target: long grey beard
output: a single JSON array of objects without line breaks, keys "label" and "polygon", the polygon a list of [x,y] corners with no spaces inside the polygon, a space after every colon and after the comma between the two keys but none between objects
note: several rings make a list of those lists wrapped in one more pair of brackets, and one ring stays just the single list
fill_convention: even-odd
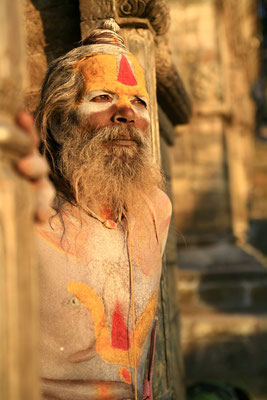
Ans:
[{"label": "long grey beard", "polygon": [[[69,135],[63,144],[61,149],[59,167],[62,175],[70,184],[73,189],[75,200],[77,204],[86,210],[94,200],[103,205],[111,207],[113,211],[120,213],[125,206],[127,207],[135,198],[138,191],[144,192],[148,194],[155,186],[160,186],[162,181],[162,176],[159,167],[153,162],[149,145],[149,137],[144,135],[138,128],[117,125],[119,126],[105,127],[92,132],[76,132]],[[116,145],[108,146],[109,141],[125,138],[136,141],[136,145],[130,146],[118,146]]]}]

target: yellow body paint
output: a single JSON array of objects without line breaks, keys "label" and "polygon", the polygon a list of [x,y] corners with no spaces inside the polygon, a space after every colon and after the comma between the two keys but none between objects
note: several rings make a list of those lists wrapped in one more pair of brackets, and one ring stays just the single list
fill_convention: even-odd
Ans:
[{"label": "yellow body paint", "polygon": [[136,81],[136,85],[129,85],[118,81],[119,68],[121,55],[105,54],[96,54],[81,60],[75,65],[75,69],[80,72],[84,80],[86,87],[86,93],[96,90],[104,90],[111,91],[114,93],[120,94],[120,101],[127,101],[129,96],[141,96],[148,98],[148,94],[146,88],[144,72],[142,68],[135,57],[130,54],[126,56]]},{"label": "yellow body paint", "polygon": [[96,349],[98,353],[106,363],[134,367],[134,348],[133,344],[135,339],[136,351],[136,362],[138,366],[142,353],[142,349],[155,315],[158,293],[157,289],[154,291],[141,315],[139,316],[135,326],[135,330],[130,337],[130,346],[128,350],[124,350],[113,348],[111,344],[110,333],[110,329],[107,323],[104,305],[101,299],[92,288],[86,284],[81,282],[70,282],[68,285],[68,291],[79,299],[90,312],[93,320],[96,344]]}]

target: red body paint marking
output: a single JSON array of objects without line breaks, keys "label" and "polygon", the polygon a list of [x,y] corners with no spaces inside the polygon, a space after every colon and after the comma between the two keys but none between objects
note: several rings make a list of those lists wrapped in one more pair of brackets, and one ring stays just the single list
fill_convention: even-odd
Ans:
[{"label": "red body paint marking", "polygon": [[128,368],[124,367],[120,367],[118,371],[119,373],[120,378],[125,382],[125,383],[130,384],[132,383],[132,379],[131,374]]},{"label": "red body paint marking", "polygon": [[126,85],[133,86],[137,85],[137,82],[130,65],[129,64],[129,63],[124,55],[122,55],[120,63],[118,78],[117,77],[118,82],[122,83]]},{"label": "red body paint marking", "polygon": [[109,220],[107,219],[112,220],[112,209],[111,209],[107,207],[104,206],[100,208],[100,214],[99,214],[102,219]]},{"label": "red body paint marking", "polygon": [[121,312],[120,309],[119,304],[120,303],[116,302],[112,318],[111,340],[111,344],[113,348],[124,350],[128,350],[130,346],[129,334],[128,329],[125,322]]}]

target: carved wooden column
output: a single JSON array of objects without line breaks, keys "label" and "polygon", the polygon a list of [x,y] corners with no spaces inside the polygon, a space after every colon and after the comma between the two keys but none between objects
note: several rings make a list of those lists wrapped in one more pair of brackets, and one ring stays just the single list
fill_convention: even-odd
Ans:
[{"label": "carved wooden column", "polygon": [[[88,35],[90,31],[102,20],[108,18],[114,18],[120,25],[128,48],[137,58],[145,70],[150,101],[151,131],[151,144],[154,158],[160,162],[160,143],[157,100],[158,101],[170,122],[170,126],[188,121],[191,111],[190,102],[184,89],[182,82],[172,61],[166,38],[164,34],[168,31],[170,19],[169,11],[166,0],[80,0],[81,28],[82,38]],[[167,281],[168,273],[164,262],[158,308],[159,318],[159,325],[157,338],[153,385],[154,399],[158,400],[163,399],[184,400],[183,371],[181,360],[181,350],[175,351],[174,340],[180,347],[179,335],[173,335],[169,322],[170,308],[169,293]]]},{"label": "carved wooden column", "polygon": [[155,53],[154,33],[148,28],[140,28],[136,29],[133,24],[132,29],[126,28],[122,28],[122,35],[124,36],[127,48],[134,54],[144,68],[146,75],[147,88],[150,100],[150,114],[151,122],[150,129],[152,152],[155,159],[159,161],[160,157],[159,131],[158,118],[158,113],[156,93],[156,76]]},{"label": "carved wooden column", "polygon": [[23,90],[25,85],[24,40],[22,21],[22,2],[18,0],[1,0],[0,5],[0,106],[0,229],[0,371],[0,398],[4,400],[39,400],[39,395],[37,355],[38,351],[37,336],[37,303],[36,266],[33,241],[33,199],[28,185],[20,179],[14,171],[14,161],[29,151],[29,141],[25,135],[14,127],[14,117],[18,110],[22,108],[23,100]]}]

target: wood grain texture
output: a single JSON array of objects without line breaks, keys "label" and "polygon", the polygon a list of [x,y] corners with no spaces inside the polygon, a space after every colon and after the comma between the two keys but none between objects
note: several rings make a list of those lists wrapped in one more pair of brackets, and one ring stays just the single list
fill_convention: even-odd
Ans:
[{"label": "wood grain texture", "polygon": [[150,100],[150,115],[151,121],[150,130],[152,153],[155,159],[160,163],[160,154],[158,118],[156,91],[156,79],[155,56],[155,47],[153,34],[147,29],[128,29],[124,28],[121,33],[124,38],[127,48],[134,54],[144,69],[146,76],[146,80],[147,88]]},{"label": "wood grain texture", "polygon": [[0,4],[0,34],[1,38],[0,51],[0,101],[1,105],[0,124],[0,284],[1,295],[0,300],[0,398],[11,400],[39,399],[38,368],[37,311],[37,271],[34,251],[33,232],[33,211],[34,203],[29,185],[21,179],[15,171],[13,164],[16,159],[29,151],[29,142],[24,134],[14,127],[14,117],[17,111],[22,108],[23,92],[25,85],[24,39],[22,23],[22,3],[18,0],[3,0]]},{"label": "wood grain texture", "polygon": [[157,87],[157,95],[158,101],[163,110],[171,121],[173,125],[188,123],[192,113],[192,106],[191,101],[186,91],[182,80],[172,59],[168,41],[167,41],[166,37],[161,37],[157,39],[156,54],[156,65]]},{"label": "wood grain texture", "polygon": [[115,0],[97,0],[99,1],[91,0],[79,0],[80,13],[81,19],[81,38],[84,39],[89,34],[91,30],[95,28],[98,23],[103,20],[109,18],[116,18],[115,7]]}]

